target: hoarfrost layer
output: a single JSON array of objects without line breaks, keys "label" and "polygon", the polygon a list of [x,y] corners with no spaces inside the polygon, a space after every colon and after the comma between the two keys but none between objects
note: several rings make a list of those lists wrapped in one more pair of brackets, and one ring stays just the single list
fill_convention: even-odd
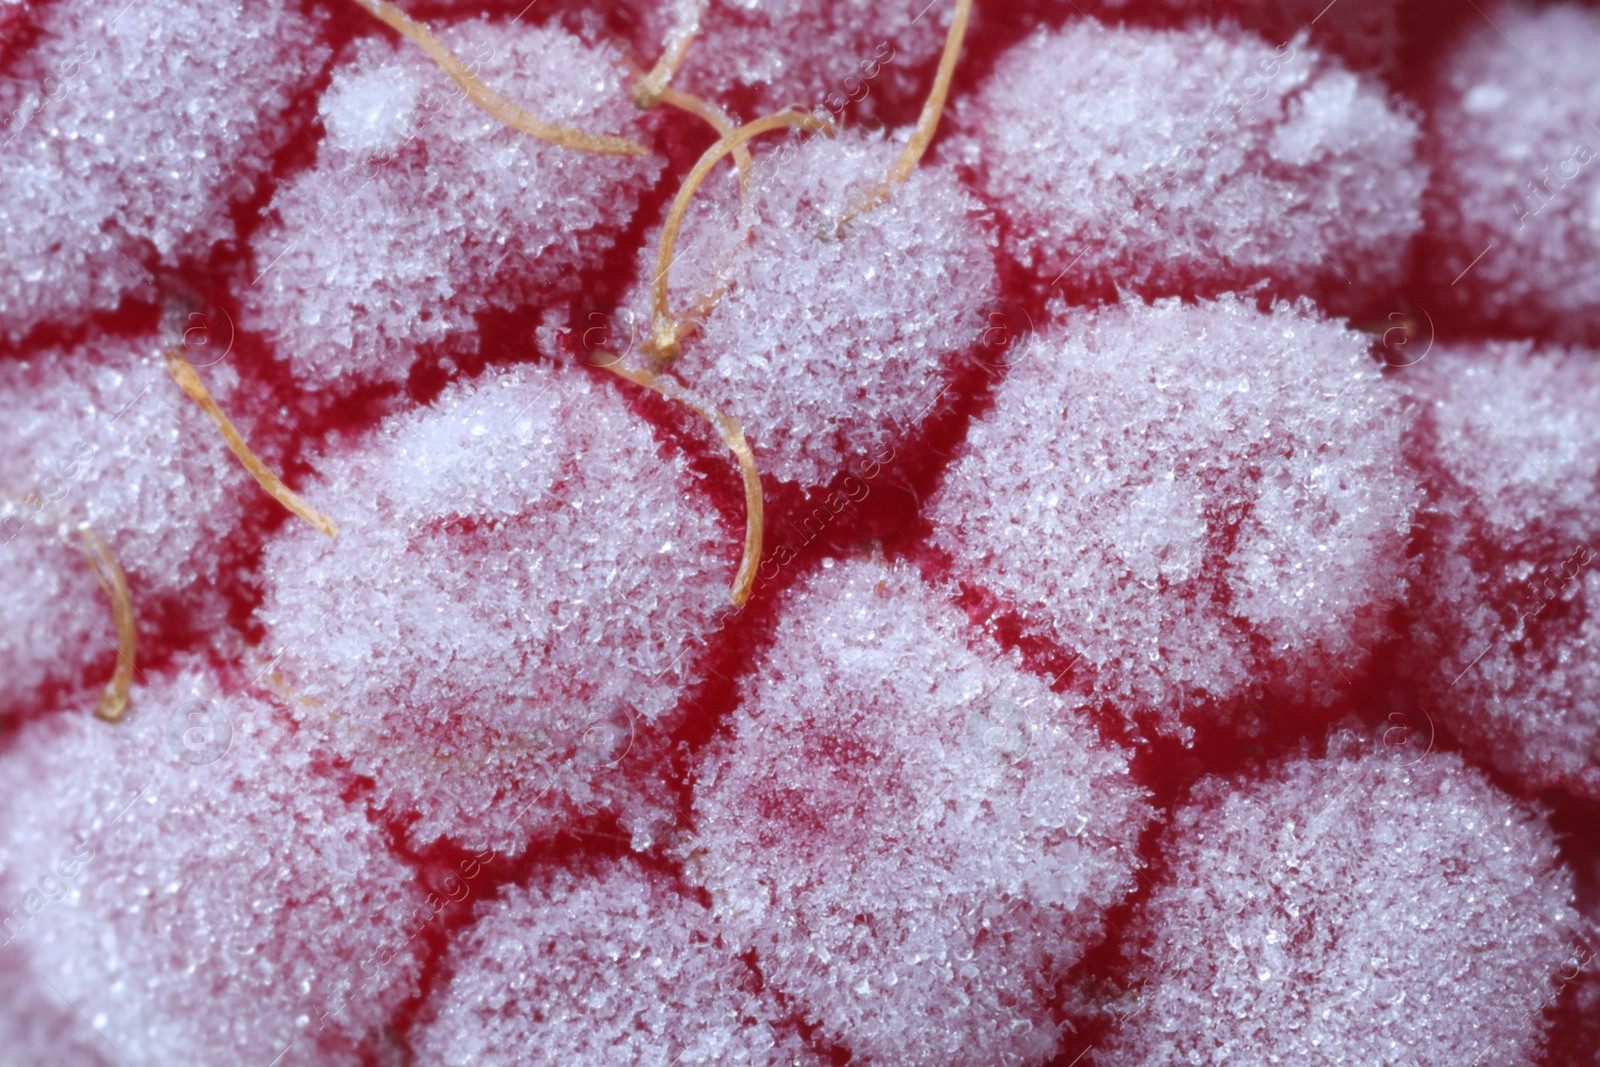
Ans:
[{"label": "hoarfrost layer", "polygon": [[[1400,12],[1401,0],[1364,0],[1359,4],[1330,3],[1326,0],[1282,0],[1269,4],[1248,0],[1161,0],[1169,11],[1180,12],[1191,22],[1237,22],[1275,45],[1309,33],[1319,49],[1333,52],[1356,69],[1388,75],[1403,73],[1399,67],[1402,40]],[[1079,5],[1076,0],[1034,0],[1042,9],[1074,14],[1103,12],[1107,18],[1134,21],[1152,16],[1161,20],[1159,7],[1122,0],[1103,0]]]},{"label": "hoarfrost layer", "polygon": [[1228,26],[1169,30],[1105,27],[1092,20],[1076,20],[1060,31],[1042,32],[1005,54],[981,92],[956,107],[957,124],[967,135],[951,152],[972,166],[1007,226],[1008,252],[1041,282],[1073,291],[1116,287],[1146,295],[1211,295],[1264,281],[1282,295],[1318,295],[1344,305],[1388,291],[1403,277],[1409,240],[1420,228],[1425,169],[1417,159],[1417,126],[1377,89],[1296,38],[1277,47]]},{"label": "hoarfrost layer", "polygon": [[[669,274],[673,310],[680,313],[702,295],[728,283],[727,291],[700,328],[688,337],[674,369],[730,415],[740,417],[765,474],[809,488],[827,485],[840,475],[892,450],[934,406],[955,357],[978,344],[988,324],[984,312],[998,292],[992,235],[983,208],[945,167],[924,165],[884,204],[838,228],[839,221],[887,175],[899,149],[895,142],[846,133],[835,139],[817,138],[757,155],[754,223],[749,242],[731,249],[737,211],[700,211]],[[653,256],[642,270],[642,287],[654,281]],[[642,319],[647,303],[642,291],[630,303]]]},{"label": "hoarfrost layer", "polygon": [[351,782],[320,770],[282,712],[267,701],[225,686],[204,670],[192,669],[135,688],[131,713],[115,725],[79,713],[54,716],[27,726],[0,759],[0,885],[13,908],[5,934],[24,950],[47,995],[56,990],[102,1033],[117,1062],[140,1067],[209,1067],[232,1063],[356,1064],[358,1047],[417,989],[418,946],[406,927],[426,905],[415,875],[390,855],[379,832],[340,798]]},{"label": "hoarfrost layer", "polygon": [[115,1052],[74,1009],[40,981],[26,957],[22,944],[7,930],[0,933],[0,1001],[6,1008],[0,1015],[0,1048],[6,1049],[7,1067],[109,1067],[116,1062]]},{"label": "hoarfrost layer", "polygon": [[513,851],[578,814],[629,807],[650,761],[633,747],[676,706],[733,569],[738,543],[692,480],[683,458],[659,446],[642,420],[582,368],[525,366],[450,389],[433,406],[392,418],[372,437],[326,463],[313,496],[341,523],[337,541],[299,524],[269,546],[265,566],[269,587],[262,615],[278,667],[301,695],[298,716],[359,772],[376,780],[378,803],[393,816],[419,816],[409,833],[419,843],[447,835],[461,843]]},{"label": "hoarfrost layer", "polygon": [[666,879],[624,861],[593,875],[563,870],[540,872],[529,887],[512,887],[480,910],[476,924],[452,945],[442,997],[411,1041],[420,1061],[447,1067],[562,1067],[577,1063],[616,1067],[730,1065],[741,1067],[820,1067],[822,1061],[805,1049],[793,1030],[775,1030],[774,1020],[783,1014],[772,994],[760,992],[756,974],[721,944],[709,912]]},{"label": "hoarfrost layer", "polygon": [[1324,759],[1292,759],[1258,782],[1203,781],[1168,830],[1170,874],[1141,911],[1133,940],[1141,985],[1107,1050],[1110,1061],[1135,1067],[1283,1062],[1328,1067],[1405,1063],[1426,1067],[1478,1063],[1525,1067],[1536,1061],[1543,1027],[1539,1012],[1570,947],[1572,886],[1544,820],[1504,795],[1452,754],[1352,743]]},{"label": "hoarfrost layer", "polygon": [[798,103],[822,115],[877,116],[910,121],[931,87],[933,62],[942,50],[951,17],[949,4],[928,5],[926,0],[714,0],[669,0],[661,3],[633,2],[643,15],[634,41],[640,53],[652,58],[660,54],[687,12],[700,8],[699,37],[673,84],[713,99],[733,95],[764,113]]},{"label": "hoarfrost layer", "polygon": [[[46,683],[80,683],[89,660],[108,661],[117,644],[110,605],[78,543],[77,527],[83,523],[110,546],[128,576],[143,639],[176,629],[200,633],[219,628],[251,538],[241,520],[262,491],[236,461],[204,413],[168,376],[156,335],[105,340],[0,363],[0,420],[6,427],[8,448],[0,450],[0,636],[1,712],[28,701]],[[270,458],[272,433],[258,434],[248,411],[257,405],[227,362],[202,368],[216,398],[234,412],[240,427]]]},{"label": "hoarfrost layer", "polygon": [[290,130],[284,113],[297,93],[307,88],[328,57],[305,24],[314,17],[281,0],[224,0],[199,6],[179,0],[56,0],[40,14],[41,44],[21,56],[0,87],[0,113],[12,116],[0,162],[0,240],[9,264],[0,277],[0,335],[18,336],[38,320],[60,321],[115,307],[126,297],[155,298],[154,272],[205,256],[212,247],[237,236],[230,209],[252,196]]},{"label": "hoarfrost layer", "polygon": [[1054,1052],[1059,1037],[1053,984],[1099,933],[1104,912],[1132,888],[1135,840],[1149,813],[1120,748],[1102,739],[1077,709],[996,653],[969,648],[965,618],[906,567],[837,562],[811,575],[793,596],[770,649],[756,659],[727,735],[706,756],[697,774],[693,843],[686,847],[688,876],[711,891],[714,909],[738,949],[751,949],[768,983],[865,1062],[945,1065],[1041,1062]]},{"label": "hoarfrost layer", "polygon": [[1385,631],[1385,613],[1405,591],[1407,538],[1418,492],[1400,454],[1404,419],[1399,394],[1383,380],[1363,338],[1302,308],[1280,305],[1268,314],[1228,297],[1197,305],[1166,301],[1072,313],[1021,351],[996,394],[993,411],[972,426],[966,448],[930,505],[934,544],[950,555],[959,581],[994,593],[1032,630],[1081,655],[1099,692],[1125,699],[1134,714],[1153,709],[1158,729],[1183,733],[1204,704],[1289,690],[1308,702],[1326,702],[1355,676]]},{"label": "hoarfrost layer", "polygon": [[1527,343],[1492,343],[1436,349],[1429,360],[1403,372],[1424,413],[1411,449],[1431,494],[1425,515],[1434,540],[1412,625],[1406,674],[1477,753],[1533,789],[1557,786],[1600,800],[1600,485],[1600,432],[1591,405],[1600,392],[1600,366],[1593,351],[1537,348]]},{"label": "hoarfrost layer", "polygon": [[1593,117],[1600,112],[1600,83],[1594,78],[1593,59],[1600,47],[1600,12],[1566,3],[1537,8],[1513,4],[1495,12],[1495,26],[1479,20],[1444,60],[1431,93],[1431,131],[1428,140],[1435,176],[1427,201],[1429,243],[1422,264],[1434,283],[1435,301],[1470,321],[1592,344],[1600,343],[1600,281],[1592,267],[1600,253],[1600,167],[1596,163],[1600,134]]},{"label": "hoarfrost layer", "polygon": [[[411,42],[366,39],[338,69],[319,107],[326,134],[315,166],[279,189],[272,204],[275,219],[254,242],[259,277],[242,291],[246,325],[264,332],[306,389],[347,389],[356,382],[403,383],[422,350],[450,355],[477,351],[476,315],[491,309],[512,310],[568,299],[578,291],[578,275],[602,261],[661,168],[659,158],[588,155],[513,130],[478,108]],[[628,101],[615,51],[585,45],[560,29],[505,25],[478,20],[440,29],[440,36],[490,87],[549,122],[636,139],[640,132],[639,112]]]}]

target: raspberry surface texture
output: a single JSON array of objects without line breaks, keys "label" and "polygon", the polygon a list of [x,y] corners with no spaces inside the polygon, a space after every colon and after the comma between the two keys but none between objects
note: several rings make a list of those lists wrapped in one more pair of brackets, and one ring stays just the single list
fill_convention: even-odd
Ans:
[{"label": "raspberry surface texture", "polygon": [[0,0],[0,1067],[1178,1067],[1600,1067],[1600,282],[1596,282],[1600,0]]}]

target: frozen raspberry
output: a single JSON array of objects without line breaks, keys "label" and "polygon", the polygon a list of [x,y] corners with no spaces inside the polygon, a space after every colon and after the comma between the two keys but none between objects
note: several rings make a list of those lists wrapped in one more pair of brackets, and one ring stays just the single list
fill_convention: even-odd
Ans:
[{"label": "frozen raspberry", "polygon": [[792,1031],[774,1028],[782,1013],[771,993],[760,992],[756,974],[722,945],[708,911],[664,878],[624,861],[591,876],[566,870],[541,871],[532,885],[507,889],[498,900],[480,907],[477,922],[453,944],[442,998],[411,1041],[419,1061],[446,1067],[522,1067],[534,1064],[593,1064],[626,1067],[645,1063],[785,1067],[823,1064]]},{"label": "frozen raspberry", "polygon": [[1042,32],[1005,54],[980,92],[959,105],[955,114],[966,141],[952,150],[976,169],[982,186],[1007,222],[1007,250],[1035,279],[1073,293],[1130,289],[1146,296],[1213,294],[1262,282],[1284,296],[1317,295],[1344,306],[1387,291],[1403,277],[1409,240],[1421,226],[1420,199],[1427,173],[1417,159],[1415,122],[1392,107],[1383,93],[1297,38],[1277,46],[1228,26],[1169,30],[1105,27],[1092,20],[1077,20],[1060,31]]},{"label": "frozen raspberry", "polygon": [[[436,1064],[1132,1067],[1600,1067],[1600,722],[1590,516],[1600,498],[1600,337],[1582,269],[1597,113],[1583,62],[1600,14],[1565,0],[615,0],[0,0],[0,600],[0,1067],[432,1067]],[[187,356],[264,463],[233,457],[164,339],[192,326]],[[953,80],[933,74],[949,27],[973,8]],[[755,118],[765,132],[701,167],[708,146]],[[225,313],[240,326],[231,359],[210,348]]]},{"label": "frozen raspberry", "polygon": [[1425,415],[1411,449],[1431,495],[1425,514],[1431,538],[1421,596],[1407,631],[1410,649],[1404,677],[1432,701],[1430,705],[1480,755],[1533,789],[1559,785],[1600,800],[1600,551],[1595,532],[1600,526],[1600,429],[1583,399],[1600,394],[1600,368],[1592,351],[1537,349],[1528,343],[1490,343],[1436,349],[1428,360],[1403,372]]},{"label": "frozen raspberry", "polygon": [[525,366],[447,391],[433,406],[387,420],[375,437],[324,462],[315,496],[341,524],[337,541],[298,524],[269,546],[264,566],[269,586],[262,614],[277,667],[298,694],[297,715],[359,773],[375,779],[378,804],[396,818],[416,817],[411,837],[421,843],[446,835],[464,844],[514,850],[580,814],[631,808],[635,778],[652,774],[639,734],[664,724],[692,675],[693,657],[727,592],[739,542],[692,479],[683,458],[664,451],[638,416],[582,369]]},{"label": "frozen raspberry", "polygon": [[[77,689],[89,674],[111,676],[119,645],[111,601],[99,585],[77,533],[80,522],[107,544],[126,574],[139,626],[139,644],[147,652],[218,632],[243,585],[241,568],[258,536],[245,516],[261,512],[265,498],[201,410],[169,378],[157,335],[129,339],[104,338],[22,360],[0,361],[0,421],[6,428],[7,447],[0,450],[0,620],[0,714],[27,710],[47,687]],[[249,411],[258,406],[228,360],[202,368],[214,397],[231,410],[239,427],[269,454],[276,431],[269,425],[265,441]]]},{"label": "frozen raspberry", "polygon": [[413,927],[432,914],[420,881],[389,853],[379,832],[341,797],[351,783],[318,767],[280,709],[201,668],[137,688],[132,712],[115,725],[79,713],[53,716],[26,726],[0,759],[0,883],[7,906],[4,936],[23,950],[46,995],[62,998],[106,1040],[110,1062],[133,1064],[352,1064],[399,1003],[417,991],[419,945]]},{"label": "frozen raspberry", "polygon": [[0,334],[19,335],[39,319],[60,320],[114,307],[126,297],[154,298],[154,273],[199,258],[236,233],[230,209],[252,196],[290,131],[284,112],[322,67],[328,53],[309,36],[316,17],[283,0],[224,0],[199,6],[182,0],[54,0],[39,15],[39,44],[19,58],[0,85],[0,114],[9,117],[0,167],[0,237],[9,265],[0,280]]},{"label": "frozen raspberry", "polygon": [[[253,248],[259,274],[242,292],[246,325],[267,335],[304,389],[342,391],[357,383],[403,384],[422,352],[454,356],[478,350],[475,316],[490,309],[515,310],[554,304],[577,293],[581,273],[601,262],[659,172],[660,159],[584,154],[508,127],[474,105],[416,45],[404,40],[366,39],[356,44],[353,57],[339,67],[319,107],[326,133],[315,166],[278,190],[272,204],[275,221],[258,235]],[[614,49],[587,46],[560,29],[474,20],[439,30],[441,39],[492,88],[545,121],[597,133],[636,137],[640,112],[629,103]]]},{"label": "frozen raspberry", "polygon": [[[988,324],[985,311],[998,293],[992,236],[981,204],[965,191],[949,168],[924,164],[883,204],[851,221],[839,232],[839,223],[888,173],[900,147],[884,138],[847,134],[780,145],[756,157],[753,224],[747,244],[736,245],[738,208],[731,187],[689,222],[668,276],[673,314],[686,314],[696,298],[728,285],[713,311],[685,341],[674,369],[728,415],[740,418],[764,475],[808,489],[830,485],[843,474],[894,453],[938,400],[956,357],[978,345]],[[642,259],[640,287],[631,302],[641,336],[650,337],[648,291],[655,278],[653,240]]]},{"label": "frozen raspberry", "polygon": [[1592,118],[1600,109],[1600,86],[1593,77],[1593,57],[1600,46],[1600,13],[1576,4],[1537,6],[1509,5],[1495,12],[1493,25],[1481,20],[1447,55],[1433,81],[1429,145],[1435,177],[1427,199],[1427,248],[1420,260],[1434,284],[1432,300],[1469,321],[1600,343],[1600,282],[1591,268],[1600,251],[1600,181],[1596,180],[1600,133]]},{"label": "frozen raspberry", "polygon": [[1290,759],[1256,782],[1203,781],[1168,829],[1168,875],[1143,907],[1133,935],[1140,986],[1104,1052],[1103,1062],[1129,1065],[1294,1063],[1312,1066],[1391,1064],[1532,1064],[1541,1042],[1540,1008],[1570,947],[1572,876],[1559,867],[1552,834],[1542,818],[1505,796],[1454,755],[1366,743],[1348,745],[1323,759]]},{"label": "frozen raspberry", "polygon": [[1185,733],[1207,704],[1276,690],[1316,704],[1352,682],[1385,629],[1385,612],[1405,590],[1407,533],[1418,494],[1399,452],[1405,420],[1398,393],[1385,384],[1363,338],[1302,308],[1280,305],[1267,314],[1230,297],[1214,303],[1131,303],[1071,316],[1029,342],[998,389],[993,412],[974,424],[965,449],[930,506],[934,544],[950,555],[959,581],[996,594],[1028,630],[1051,637],[1091,668],[1098,691],[1126,700],[1130,711],[1151,710],[1158,730]]},{"label": "frozen raspberry", "polygon": [[782,617],[772,647],[756,659],[726,738],[716,743],[698,771],[688,873],[710,891],[716,913],[737,947],[750,950],[768,983],[865,1062],[909,1064],[1038,1063],[1055,1050],[1061,1021],[1053,1005],[1053,984],[1099,934],[1103,913],[1133,887],[1134,844],[1148,812],[1121,750],[1103,739],[1075,708],[995,652],[971,648],[965,618],[906,567],[862,563],[835,563],[807,578]]}]

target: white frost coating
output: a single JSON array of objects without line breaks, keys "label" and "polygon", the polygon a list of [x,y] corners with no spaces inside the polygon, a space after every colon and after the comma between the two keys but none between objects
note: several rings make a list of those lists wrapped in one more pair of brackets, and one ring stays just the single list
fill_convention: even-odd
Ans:
[{"label": "white frost coating", "polygon": [[[662,165],[658,157],[612,157],[578,152],[513,130],[476,107],[416,45],[375,38],[358,42],[352,60],[340,67],[320,107],[327,134],[314,167],[278,189],[271,206],[276,217],[253,242],[259,280],[241,289],[246,325],[266,333],[305,389],[341,391],[358,382],[403,383],[422,350],[456,353],[476,351],[475,315],[490,309],[509,310],[564,300],[576,292],[578,271],[595,266],[612,246]],[[590,48],[558,28],[514,27],[478,20],[438,29],[439,37],[495,91],[544,120],[594,133],[640,138],[640,113],[628,100],[618,56],[608,48]]]},{"label": "white frost coating", "polygon": [[[844,472],[892,451],[931,409],[957,355],[978,346],[988,323],[983,313],[998,291],[993,238],[982,207],[944,166],[923,165],[880,207],[855,219],[836,237],[837,223],[868,189],[883,181],[898,152],[896,143],[847,133],[838,137],[757,146],[757,198],[752,235],[732,259],[731,287],[702,326],[686,340],[675,370],[728,414],[740,418],[765,475],[809,488],[827,485]],[[729,262],[737,211],[723,188],[725,210],[701,209],[691,217],[669,275],[672,311],[683,316]],[[641,259],[640,282],[630,304],[648,337],[649,299],[657,240],[651,239]]]},{"label": "white frost coating", "polygon": [[433,406],[389,419],[372,440],[325,463],[311,497],[341,523],[337,541],[299,524],[269,546],[264,566],[269,590],[261,613],[279,669],[303,698],[296,710],[303,723],[377,784],[377,802],[395,816],[419,815],[410,835],[421,843],[443,836],[513,852],[577,814],[630,806],[631,779],[652,773],[639,736],[673,709],[693,670],[695,653],[727,593],[739,546],[678,457],[664,451],[613,391],[576,367],[526,366],[447,391]]},{"label": "white frost coating", "polygon": [[1409,636],[1413,642],[1405,676],[1434,698],[1436,707],[1476,752],[1532,789],[1558,786],[1600,800],[1600,463],[1600,428],[1593,415],[1593,398],[1600,394],[1600,356],[1589,350],[1538,349],[1528,343],[1491,343],[1435,349],[1430,358],[1402,375],[1425,413],[1410,449],[1431,493],[1428,520],[1435,536]]},{"label": "white frost coating", "polygon": [[1477,1063],[1527,1067],[1536,1062],[1544,1022],[1538,1013],[1570,948],[1572,886],[1544,819],[1507,797],[1453,754],[1400,752],[1377,745],[1344,741],[1328,759],[1292,759],[1256,782],[1202,781],[1169,830],[1169,874],[1142,909],[1134,931],[1136,991],[1106,1050],[1106,1061],[1140,1067],[1292,1063],[1309,1067],[1368,1067],[1377,1063],[1448,1067]]},{"label": "white frost coating", "polygon": [[1536,8],[1513,3],[1495,12],[1496,27],[1478,20],[1442,64],[1431,93],[1432,127],[1428,143],[1436,178],[1427,198],[1429,254],[1423,261],[1442,301],[1454,301],[1453,313],[1508,327],[1516,333],[1546,333],[1559,338],[1600,344],[1600,279],[1593,268],[1600,250],[1600,135],[1594,121],[1600,110],[1600,82],[1594,78],[1593,60],[1600,47],[1600,12],[1569,3]]},{"label": "white frost coating", "polygon": [[363,153],[389,153],[403,144],[411,132],[412,112],[417,108],[423,88],[423,69],[391,62],[387,65],[364,65],[339,70],[320,103],[320,111],[325,130],[325,143],[330,154],[359,157]]},{"label": "white frost coating", "polygon": [[965,618],[907,567],[862,563],[834,563],[806,579],[783,617],[773,644],[748,676],[728,736],[715,743],[698,770],[694,808],[697,836],[686,849],[688,877],[710,890],[716,914],[737,947],[751,949],[766,980],[866,1063],[949,1065],[1044,1062],[1057,1046],[1053,984],[1099,934],[1103,913],[1133,888],[1134,844],[1148,814],[1141,790],[1129,780],[1125,752],[1102,739],[1076,708],[995,652],[973,650]]},{"label": "white frost coating", "polygon": [[[1358,4],[1332,3],[1327,0],[1277,0],[1271,4],[1250,0],[1163,0],[1165,6],[1194,22],[1237,22],[1276,46],[1308,31],[1317,48],[1335,53],[1356,69],[1384,74],[1398,74],[1401,42],[1400,15],[1401,0],[1363,0]],[[1100,0],[1081,3],[1078,13],[1103,14],[1111,18],[1126,17],[1130,4],[1125,0]],[[1042,6],[1060,9],[1077,0],[1037,0]],[[1148,7],[1132,20],[1152,14]]]},{"label": "white frost coating", "polygon": [[[95,1032],[89,1024],[36,977],[19,940],[7,940],[11,937],[0,925],[0,1001],[6,1008],[0,1015],[0,1049],[4,1049],[6,1067],[111,1067],[117,1062],[115,1053]],[[7,902],[8,911],[17,902]]]},{"label": "white frost coating", "polygon": [[39,319],[56,321],[114,307],[127,296],[154,299],[154,268],[197,257],[236,234],[228,208],[251,195],[287,134],[284,109],[322,67],[327,51],[311,44],[317,16],[276,0],[222,0],[199,5],[182,0],[58,0],[42,7],[40,45],[19,58],[0,86],[0,111],[11,123],[0,137],[0,245],[8,266],[0,275],[0,335],[18,336]]},{"label": "white frost coating", "polygon": [[1060,31],[1041,32],[1006,54],[979,93],[957,105],[954,120],[965,136],[951,151],[977,170],[980,183],[1009,224],[1008,251],[1040,281],[1076,289],[1115,286],[1148,296],[1212,294],[1266,280],[1283,295],[1318,294],[1343,303],[1386,292],[1402,279],[1409,240],[1421,227],[1420,202],[1427,172],[1417,159],[1417,125],[1389,105],[1383,93],[1298,39],[1276,46],[1227,25],[1176,30],[1104,27],[1092,20],[1076,20]]},{"label": "white frost coating", "polygon": [[994,593],[1031,629],[1082,655],[1099,691],[1157,709],[1157,729],[1184,734],[1198,703],[1290,690],[1300,700],[1325,700],[1354,677],[1385,630],[1383,615],[1405,590],[1407,536],[1419,494],[1401,457],[1401,395],[1383,380],[1363,338],[1300,307],[1279,306],[1269,314],[1230,297],[1198,305],[1166,301],[1074,313],[1029,343],[996,393],[994,410],[972,426],[966,448],[930,505],[934,543],[953,558],[955,578]]},{"label": "white frost coating", "polygon": [[819,1067],[823,1061],[807,1050],[794,1032],[773,1026],[783,1013],[771,993],[758,993],[756,975],[721,944],[708,912],[665,878],[624,862],[591,875],[562,870],[540,872],[530,886],[508,888],[492,903],[480,907],[478,920],[452,946],[440,1003],[428,1009],[411,1044],[420,1062],[446,1067],[561,1067],[587,1063],[605,1067],[721,1067]]},{"label": "white frost coating", "polygon": [[[168,377],[157,336],[105,340],[0,363],[0,423],[5,429],[5,448],[0,449],[0,678],[0,713],[26,705],[45,683],[80,685],[91,660],[109,676],[117,642],[109,599],[101,591],[69,520],[87,525],[112,548],[128,577],[144,636],[172,626],[203,634],[221,626],[229,583],[235,583],[250,537],[240,526],[248,509],[261,503],[262,490],[235,459],[204,412]],[[215,398],[232,412],[240,429],[270,462],[276,450],[270,432],[259,432],[236,372],[225,362],[201,369]]]},{"label": "white frost coating", "polygon": [[[948,0],[794,0],[709,0],[700,21],[700,33],[673,85],[710,98],[751,99],[753,110],[746,119],[796,103],[823,115],[880,116],[911,122],[931,86],[933,66],[943,47],[954,5]],[[653,61],[679,19],[679,10],[696,1],[663,2],[631,0],[642,16],[634,38],[636,51]]]},{"label": "white frost coating", "polygon": [[274,704],[223,685],[203,669],[190,669],[136,688],[128,717],[113,726],[84,715],[58,715],[26,726],[0,760],[0,900],[42,989],[29,995],[64,997],[106,1037],[108,1061],[138,1067],[215,1067],[219,1064],[352,1065],[361,1062],[356,1050],[417,988],[420,942],[406,936],[426,904],[416,875],[391,855],[380,832],[340,796],[350,782],[313,767],[305,739]]}]

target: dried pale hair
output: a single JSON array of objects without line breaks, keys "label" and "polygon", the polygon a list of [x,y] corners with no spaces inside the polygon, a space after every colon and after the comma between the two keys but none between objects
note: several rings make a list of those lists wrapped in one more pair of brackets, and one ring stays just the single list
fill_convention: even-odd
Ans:
[{"label": "dried pale hair", "polygon": [[[103,689],[93,714],[109,723],[121,720],[129,705],[132,681],[137,668],[137,627],[131,592],[125,573],[110,545],[85,522],[55,511],[35,493],[21,499],[20,504],[30,508],[32,520],[46,519],[60,529],[75,532],[81,549],[110,601],[117,635],[117,659],[112,676]],[[9,507],[20,503],[8,495],[0,495]]]},{"label": "dried pale hair", "polygon": [[744,606],[751,596],[762,549],[764,526],[764,509],[761,483],[753,452],[744,436],[742,426],[738,419],[723,415],[691,389],[670,376],[626,365],[618,355],[598,350],[593,355],[593,364],[652,391],[665,398],[685,405],[707,420],[736,458],[740,468],[745,491],[747,518],[745,539],[740,564],[731,588],[730,599],[735,606]]},{"label": "dried pale hair", "polygon": [[577,151],[603,155],[641,156],[650,154],[648,149],[634,141],[616,136],[589,133],[575,128],[547,122],[508,100],[485,84],[421,22],[412,18],[387,0],[352,0],[358,5],[420,47],[478,108],[504,124],[541,140]]},{"label": "dried pale hair", "polygon": [[699,31],[700,22],[707,5],[707,0],[679,0],[677,21],[668,35],[666,46],[652,70],[633,86],[631,93],[636,105],[646,111],[660,102],[666,102],[666,94],[671,79],[684,62]]},{"label": "dried pale hair", "polygon": [[193,367],[186,359],[180,346],[172,345],[167,347],[164,354],[167,368],[172,378],[204,411],[218,429],[229,448],[268,494],[293,513],[327,536],[336,538],[338,530],[333,520],[313,507],[286,486],[279,477],[256,456],[232,422],[216,403]]},{"label": "dried pale hair", "polygon": [[[652,290],[652,331],[646,347],[657,366],[669,365],[679,354],[681,340],[688,330],[671,312],[669,301],[669,274],[685,215],[696,193],[708,175],[722,160],[754,137],[779,129],[796,128],[831,136],[834,132],[831,124],[809,112],[793,109],[788,109],[756,120],[725,135],[705,151],[684,181],[664,222],[656,262]],[[708,302],[703,299],[698,306],[707,306]]]},{"label": "dried pale hair", "polygon": [[849,223],[888,201],[896,187],[908,180],[924,156],[936,133],[944,111],[949,91],[972,11],[973,0],[956,0],[955,11],[933,85],[910,137],[890,170],[886,180],[859,197],[837,225],[841,232]]},{"label": "dried pale hair", "polygon": [[97,717],[109,722],[121,720],[128,706],[131,686],[136,667],[137,645],[137,629],[131,595],[125,573],[110,546],[84,523],[77,528],[81,546],[100,584],[111,600],[118,641],[117,661],[112,677],[103,690],[94,712]]}]

